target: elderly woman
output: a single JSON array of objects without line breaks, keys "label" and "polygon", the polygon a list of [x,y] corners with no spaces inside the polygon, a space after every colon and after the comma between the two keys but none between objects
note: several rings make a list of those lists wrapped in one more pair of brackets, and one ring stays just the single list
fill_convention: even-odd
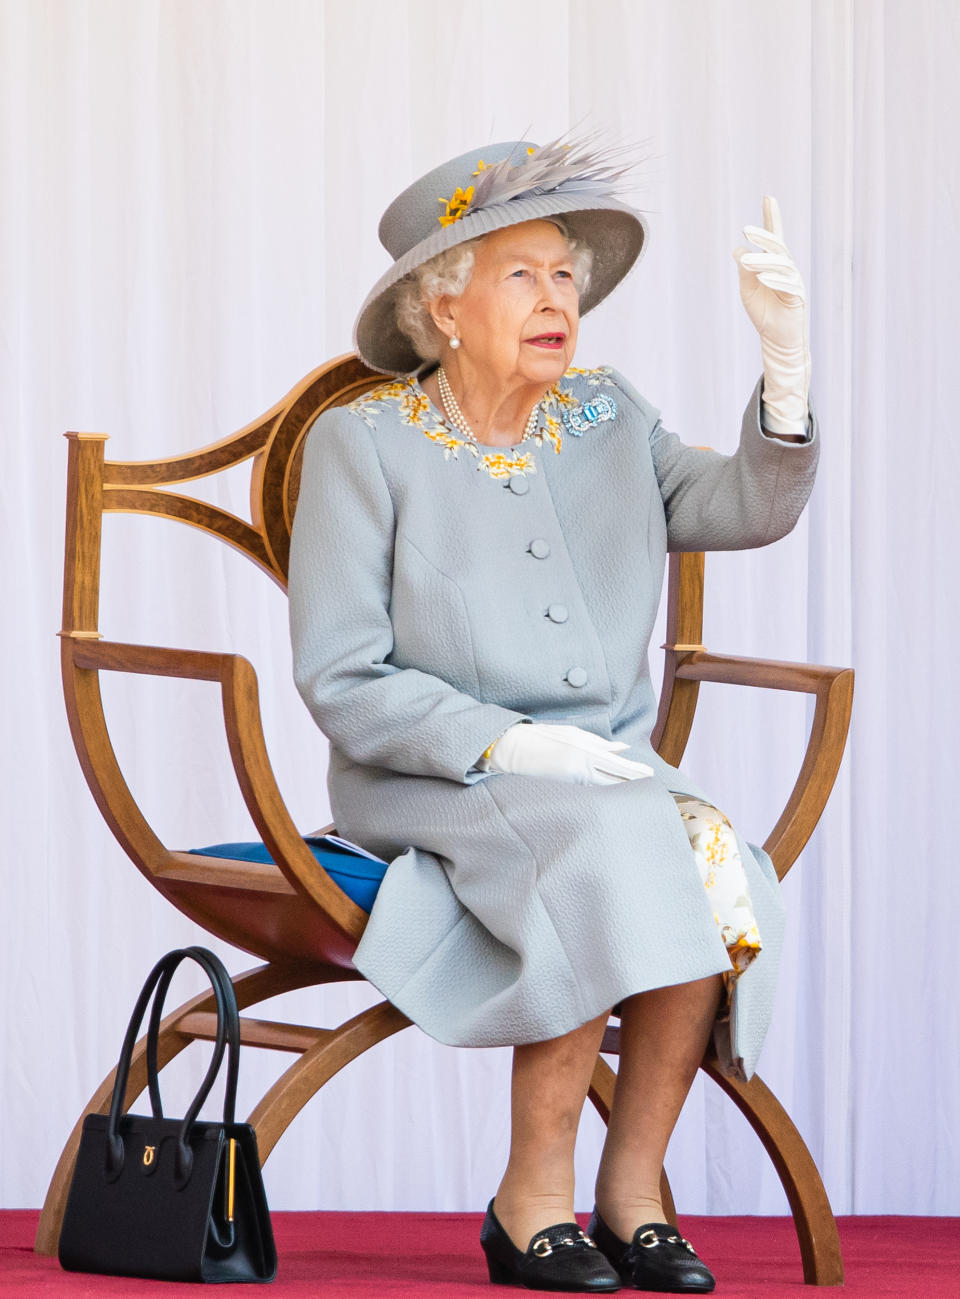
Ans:
[{"label": "elderly woman", "polygon": [[[656,754],[649,740],[657,709],[647,658],[668,553],[766,546],[792,530],[813,487],[820,445],[809,403],[804,287],[784,245],[775,201],[764,200],[764,226],[745,231],[761,250],[737,249],[742,299],[761,336],[763,373],[748,401],[734,455],[689,446],[663,427],[657,410],[612,368],[572,369],[580,316],[604,299],[636,261],[646,240],[645,219],[615,196],[621,172],[586,145],[508,143],[468,152],[429,173],[390,204],[379,230],[394,263],[369,296],[356,323],[356,350],[371,367],[396,377],[317,419],[306,442],[288,578],[297,689],[331,744],[328,789],[337,830],[390,862],[355,957],[356,968],[427,1033],[448,1045],[513,1045],[510,1158],[481,1230],[491,1281],[554,1290],[609,1291],[624,1285],[670,1292],[712,1291],[714,1276],[665,1219],[658,1183],[667,1143],[711,1034],[725,1069],[749,1078],[766,1030],[782,938],[782,906],[770,858],[740,837],[699,784]],[[596,1055],[611,1011],[622,1020],[620,1067],[587,1235],[574,1220],[573,1146]]]}]

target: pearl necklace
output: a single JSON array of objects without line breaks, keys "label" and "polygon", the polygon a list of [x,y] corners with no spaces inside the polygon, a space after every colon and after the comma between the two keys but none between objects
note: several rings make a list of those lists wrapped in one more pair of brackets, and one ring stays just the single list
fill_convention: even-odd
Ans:
[{"label": "pearl necklace", "polygon": [[[441,400],[448,423],[454,425],[470,442],[479,447],[497,445],[481,443],[477,439],[465,418],[454,395],[442,365],[436,370]],[[521,443],[527,441],[538,431],[540,408],[539,401],[533,407],[527,420]]]}]

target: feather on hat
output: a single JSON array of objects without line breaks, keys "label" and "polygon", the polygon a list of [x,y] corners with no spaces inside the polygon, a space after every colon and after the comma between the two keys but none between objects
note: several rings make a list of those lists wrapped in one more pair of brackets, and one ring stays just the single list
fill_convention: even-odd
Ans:
[{"label": "feather on hat", "polygon": [[597,133],[578,140],[560,138],[540,147],[523,141],[490,145],[462,155],[432,170],[401,193],[388,207],[379,224],[380,241],[395,260],[365,300],[354,327],[354,346],[363,361],[376,370],[402,375],[418,369],[424,362],[396,323],[394,298],[397,284],[404,276],[445,249],[511,225],[561,214],[572,235],[586,243],[593,251],[592,274],[579,302],[582,316],[606,297],[637,261],[646,243],[647,225],[642,215],[614,196],[635,164],[624,148],[596,147]]}]

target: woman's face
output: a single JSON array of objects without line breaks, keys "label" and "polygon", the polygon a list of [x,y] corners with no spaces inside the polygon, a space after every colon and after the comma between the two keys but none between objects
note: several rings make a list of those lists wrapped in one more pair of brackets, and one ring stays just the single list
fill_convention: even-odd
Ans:
[{"label": "woman's face", "polygon": [[440,316],[452,321],[462,346],[455,354],[458,365],[494,382],[520,381],[549,386],[557,381],[572,362],[577,339],[579,316],[578,292],[574,284],[572,262],[564,236],[553,223],[535,219],[485,235],[476,248],[473,274],[461,296],[437,300]]}]

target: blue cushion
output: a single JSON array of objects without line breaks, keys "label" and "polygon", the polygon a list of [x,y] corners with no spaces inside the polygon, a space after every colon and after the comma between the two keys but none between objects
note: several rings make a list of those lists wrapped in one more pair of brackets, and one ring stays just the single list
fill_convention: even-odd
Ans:
[{"label": "blue cushion", "polygon": [[[304,840],[316,859],[336,883],[356,904],[369,913],[381,882],[389,863],[352,852],[330,842],[323,837],[305,837]],[[242,842],[221,844],[189,850],[194,854],[244,861],[273,864],[273,860],[263,842]]]}]

